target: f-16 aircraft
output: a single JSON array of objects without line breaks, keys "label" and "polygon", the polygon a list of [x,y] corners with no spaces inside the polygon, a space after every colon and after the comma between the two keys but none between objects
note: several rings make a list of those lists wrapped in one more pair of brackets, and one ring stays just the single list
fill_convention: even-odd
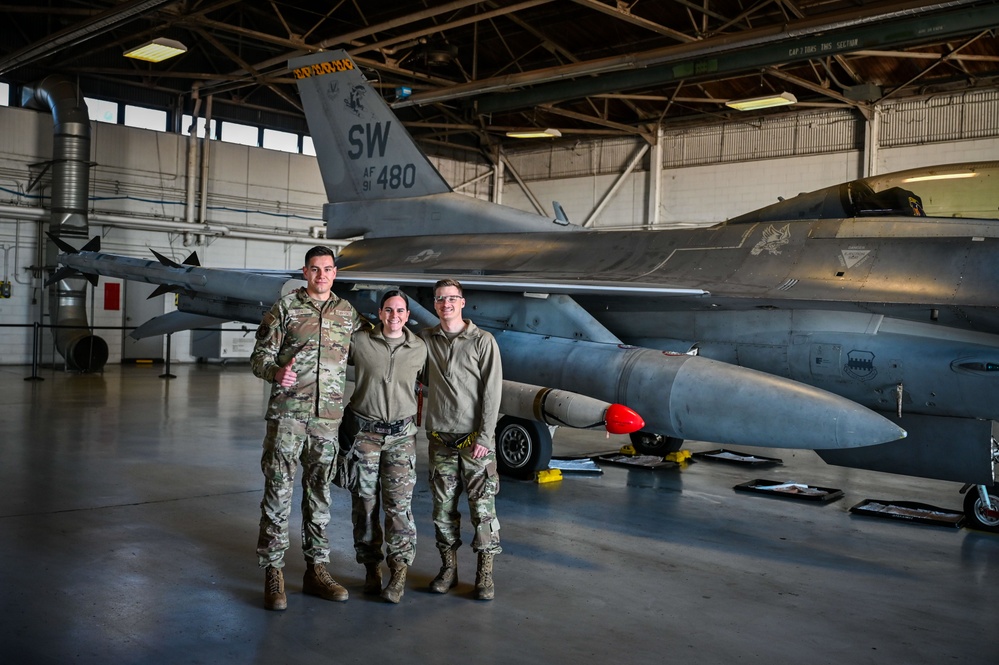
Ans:
[{"label": "f-16 aircraft", "polygon": [[[999,531],[999,493],[995,490],[994,465],[999,455],[992,428],[999,417],[999,316],[995,290],[999,274],[999,162],[949,165],[861,179],[795,197],[714,226],[694,229],[593,231],[573,225],[560,214],[551,219],[454,193],[343,50],[292,59],[329,201],[324,210],[328,238],[357,239],[339,253],[336,291],[364,312],[373,313],[381,290],[401,287],[413,298],[414,317],[424,326],[437,322],[430,308],[435,280],[452,276],[464,284],[467,316],[495,335],[502,352],[504,379],[561,390],[632,408],[645,420],[644,430],[630,435],[639,453],[661,454],[678,449],[685,439],[754,446],[814,449],[827,463],[966,483],[965,510],[977,527]],[[257,322],[293,274],[266,271],[232,271],[107,255],[89,248],[59,256],[66,269],[152,282],[179,292],[178,311],[157,318],[136,332],[154,335],[215,320]],[[497,436],[500,467],[516,471],[546,469],[551,453],[551,432],[541,419],[520,413],[502,418]]]}]

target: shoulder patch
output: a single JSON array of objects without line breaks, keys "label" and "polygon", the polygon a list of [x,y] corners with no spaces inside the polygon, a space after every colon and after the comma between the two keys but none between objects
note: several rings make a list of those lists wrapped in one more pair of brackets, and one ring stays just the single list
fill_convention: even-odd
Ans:
[{"label": "shoulder patch", "polygon": [[272,312],[268,311],[263,317],[261,323],[256,332],[255,338],[259,341],[264,341],[269,338],[277,322],[277,319]]}]

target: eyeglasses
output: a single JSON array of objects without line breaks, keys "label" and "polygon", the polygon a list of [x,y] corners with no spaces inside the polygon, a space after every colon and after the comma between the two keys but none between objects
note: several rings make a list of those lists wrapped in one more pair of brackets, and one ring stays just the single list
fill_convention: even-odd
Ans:
[{"label": "eyeglasses", "polygon": [[434,301],[437,303],[443,303],[445,302],[453,304],[458,302],[459,300],[463,299],[463,296],[457,295],[445,295],[441,296],[434,296]]}]

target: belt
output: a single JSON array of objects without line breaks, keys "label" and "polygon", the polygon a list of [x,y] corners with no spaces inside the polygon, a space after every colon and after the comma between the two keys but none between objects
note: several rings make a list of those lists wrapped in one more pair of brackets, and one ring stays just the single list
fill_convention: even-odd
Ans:
[{"label": "belt", "polygon": [[427,434],[437,442],[450,448],[455,449],[463,449],[470,446],[477,439],[478,433],[474,432],[461,436],[451,443],[444,441],[440,433],[436,431],[431,431]]},{"label": "belt", "polygon": [[415,416],[410,416],[406,418],[388,423],[371,420],[356,415],[361,431],[369,432],[384,435],[397,435],[404,431],[407,426],[414,421]]}]

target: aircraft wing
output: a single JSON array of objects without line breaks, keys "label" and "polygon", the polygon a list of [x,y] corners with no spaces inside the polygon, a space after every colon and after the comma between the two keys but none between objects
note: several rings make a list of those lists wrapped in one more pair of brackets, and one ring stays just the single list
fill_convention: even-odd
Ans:
[{"label": "aircraft wing", "polygon": [[415,273],[386,271],[368,272],[345,270],[338,272],[337,281],[360,284],[432,287],[439,279],[458,278],[466,289],[475,290],[539,294],[642,296],[668,297],[673,296],[710,296],[706,290],[695,288],[671,287],[666,285],[646,283],[628,283],[594,280],[568,280],[550,279],[543,276],[524,277],[514,276],[477,276],[473,274],[435,273]]}]

